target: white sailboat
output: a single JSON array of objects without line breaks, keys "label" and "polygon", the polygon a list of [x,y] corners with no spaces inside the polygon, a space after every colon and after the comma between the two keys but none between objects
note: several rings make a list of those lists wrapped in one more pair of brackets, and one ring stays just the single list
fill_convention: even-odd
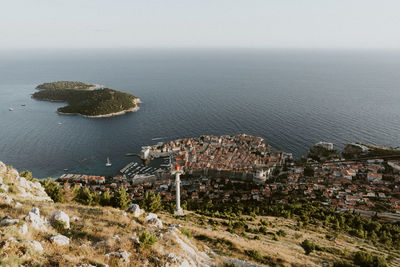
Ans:
[{"label": "white sailboat", "polygon": [[107,158],[106,167],[108,167],[112,166],[112,164],[108,156]]}]

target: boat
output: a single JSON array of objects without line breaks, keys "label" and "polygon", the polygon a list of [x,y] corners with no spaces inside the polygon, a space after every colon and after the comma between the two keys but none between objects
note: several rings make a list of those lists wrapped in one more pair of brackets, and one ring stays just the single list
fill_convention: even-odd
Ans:
[{"label": "boat", "polygon": [[21,106],[26,106],[26,104],[21,104]]},{"label": "boat", "polygon": [[107,158],[106,167],[109,167],[113,165],[111,163],[108,156]]},{"label": "boat", "polygon": [[65,168],[64,171],[67,172],[68,170],[69,169]]},{"label": "boat", "polygon": [[14,109],[10,107],[9,110],[9,111],[13,111]]},{"label": "boat", "polygon": [[59,125],[62,125],[62,122],[58,122]]}]

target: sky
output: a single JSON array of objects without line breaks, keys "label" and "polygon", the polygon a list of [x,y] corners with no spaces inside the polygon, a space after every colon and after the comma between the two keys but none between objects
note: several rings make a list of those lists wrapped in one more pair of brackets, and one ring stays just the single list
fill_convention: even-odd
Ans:
[{"label": "sky", "polygon": [[400,49],[400,0],[394,0],[1,0],[0,11],[0,49],[27,49],[102,48],[262,48],[305,49]]}]

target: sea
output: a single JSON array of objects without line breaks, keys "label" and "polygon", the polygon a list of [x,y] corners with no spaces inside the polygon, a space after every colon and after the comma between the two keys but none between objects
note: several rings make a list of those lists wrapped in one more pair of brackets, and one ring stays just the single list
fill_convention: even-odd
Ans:
[{"label": "sea", "polygon": [[[304,156],[312,145],[319,141],[332,142],[339,151],[348,142],[363,142],[396,147],[400,145],[400,51],[367,51],[297,50],[203,49],[153,49],[93,50],[80,50],[0,51],[0,160],[21,170],[31,170],[36,178],[57,177],[68,169],[68,173],[103,175],[114,175],[128,163],[138,159],[125,157],[125,153],[138,153],[143,146],[180,138],[204,135],[218,135],[243,133],[262,137],[275,148],[292,154],[296,157]],[[96,119],[55,113],[56,109],[66,104],[38,101],[31,98],[38,83],[66,80],[94,83],[133,94],[142,100],[139,111],[120,116]],[[105,167],[107,156],[112,161],[112,167]]]}]

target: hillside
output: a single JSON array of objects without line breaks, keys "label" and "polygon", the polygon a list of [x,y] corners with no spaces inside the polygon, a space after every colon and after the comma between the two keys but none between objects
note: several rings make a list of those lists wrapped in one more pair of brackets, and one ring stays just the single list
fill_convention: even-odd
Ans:
[{"label": "hillside", "polygon": [[[82,190],[75,192],[68,190],[61,190],[54,182],[48,181],[43,182],[44,187],[33,179],[26,173],[19,174],[16,170],[0,162],[0,206],[0,226],[1,246],[0,262],[1,266],[35,266],[39,265],[52,266],[268,266],[331,266],[335,263],[348,264],[339,266],[386,266],[384,258],[390,261],[392,266],[399,266],[398,254],[397,250],[390,251],[381,246],[376,246],[372,243],[318,224],[299,225],[296,219],[270,216],[238,215],[235,219],[218,212],[211,213],[205,210],[186,211],[186,217],[175,217],[165,209],[161,211],[158,201],[154,201],[140,203],[146,212],[135,203],[123,210],[111,207],[93,206],[93,196]],[[377,264],[365,265],[368,254]],[[47,196],[46,191],[57,201],[62,200],[66,203],[55,203]],[[120,196],[116,198],[123,205],[130,205]],[[350,265],[360,259],[356,257],[362,257],[363,263],[355,265]],[[79,204],[85,199],[92,206]],[[62,196],[57,193],[62,191]]]},{"label": "hillside", "polygon": [[96,85],[90,85],[82,82],[74,81],[58,81],[56,82],[44,83],[37,86],[36,88],[39,89],[68,89],[85,90],[89,89],[95,86]]},{"label": "hillside", "polygon": [[130,94],[107,88],[103,88],[94,90],[87,90],[92,85],[88,85],[78,82],[56,82],[52,83],[39,85],[39,90],[32,95],[33,98],[38,100],[66,102],[69,104],[63,107],[58,108],[58,112],[62,114],[78,114],[89,117],[100,117],[124,114],[124,113],[138,110],[137,104],[141,101],[138,98]]}]

